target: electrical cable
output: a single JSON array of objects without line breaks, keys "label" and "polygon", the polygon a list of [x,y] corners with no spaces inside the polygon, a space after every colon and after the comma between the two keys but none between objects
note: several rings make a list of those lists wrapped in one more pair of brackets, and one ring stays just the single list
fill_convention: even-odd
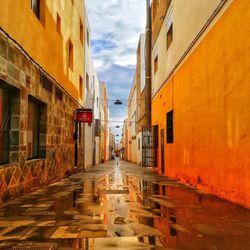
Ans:
[{"label": "electrical cable", "polygon": [[14,39],[0,26],[0,31],[9,39],[15,44],[15,47],[35,65],[36,65],[37,68],[50,79],[52,79],[60,88],[64,90],[64,91],[69,97],[73,99],[76,104],[77,104],[82,108],[84,108],[84,106],[78,102],[79,101],[75,99],[60,83],[45,70],[44,70],[42,66],[35,61],[21,45]]}]

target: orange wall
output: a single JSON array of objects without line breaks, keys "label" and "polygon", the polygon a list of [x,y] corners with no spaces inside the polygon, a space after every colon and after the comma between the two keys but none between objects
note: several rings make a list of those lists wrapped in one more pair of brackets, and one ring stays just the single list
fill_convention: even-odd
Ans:
[{"label": "orange wall", "polygon": [[[250,207],[250,138],[249,134],[250,118],[249,112],[250,102],[250,72],[249,68],[250,62],[249,56],[250,48],[249,40],[250,28],[250,1],[234,1],[219,20],[211,29],[205,37],[153,99],[152,104],[152,121],[153,125],[159,124],[159,135],[161,127],[165,129],[165,175],[180,179],[188,182],[214,194],[245,206]],[[166,144],[166,113],[174,108],[174,144]],[[158,160],[160,160],[160,143]],[[160,161],[158,167],[160,171]]]},{"label": "orange wall", "polygon": [[78,91],[74,85],[68,80],[68,72],[64,75],[63,68],[64,70],[63,57],[63,50],[67,49],[63,47],[63,42],[62,38],[56,30],[56,24],[47,8],[46,7],[45,19],[45,26],[37,19],[31,8],[31,1],[23,0],[14,1],[6,0],[1,0],[1,6],[5,6],[0,8],[0,24],[3,29],[24,48],[24,49],[41,67],[61,84],[74,98],[78,99]]}]

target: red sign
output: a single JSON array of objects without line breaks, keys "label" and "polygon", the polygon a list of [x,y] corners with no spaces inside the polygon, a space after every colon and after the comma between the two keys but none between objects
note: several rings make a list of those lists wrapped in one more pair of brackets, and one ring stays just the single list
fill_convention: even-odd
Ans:
[{"label": "red sign", "polygon": [[93,117],[93,113],[92,109],[78,109],[76,114],[76,118],[77,122],[84,123],[92,123]]}]

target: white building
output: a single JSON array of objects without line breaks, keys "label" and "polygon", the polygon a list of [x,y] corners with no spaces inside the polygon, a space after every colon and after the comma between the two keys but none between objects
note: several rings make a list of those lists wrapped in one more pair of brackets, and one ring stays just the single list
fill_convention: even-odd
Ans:
[{"label": "white building", "polygon": [[145,64],[145,35],[143,32],[140,36],[138,45],[137,56],[137,63],[140,65],[137,65],[137,83],[136,81],[137,89],[137,101],[138,99],[137,106],[137,117],[136,124],[137,122],[136,129],[136,135],[137,147],[136,145],[137,151],[137,158],[136,156],[137,161],[135,161],[139,164],[142,164],[142,146],[143,142],[142,133],[142,128],[143,122],[145,119],[145,105],[141,105],[145,103],[144,97],[145,98],[146,73]]},{"label": "white building", "polygon": [[93,124],[85,124],[84,133],[84,163],[85,169],[99,163],[99,116],[100,112],[99,107],[100,106],[99,101],[99,82],[94,66],[91,53],[91,49],[90,36],[91,38],[90,28],[87,15],[85,15],[86,19],[85,20],[85,38],[86,36],[85,43],[85,89],[84,108],[88,108],[93,110]]},{"label": "white building", "polygon": [[94,125],[95,123],[94,132],[94,162],[95,164],[99,164],[100,162],[100,127],[101,123],[100,118],[100,96],[99,81],[96,72],[94,71],[94,110]]}]

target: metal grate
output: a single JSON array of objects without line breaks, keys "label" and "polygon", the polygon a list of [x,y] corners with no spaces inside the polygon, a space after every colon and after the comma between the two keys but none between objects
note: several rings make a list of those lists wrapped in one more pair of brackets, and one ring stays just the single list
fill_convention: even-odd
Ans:
[{"label": "metal grate", "polygon": [[142,165],[148,167],[154,167],[155,165],[155,148],[154,144],[155,144],[154,136],[151,132],[151,127],[149,127],[143,126],[142,131]]},{"label": "metal grate", "polygon": [[54,245],[48,244],[50,245],[47,244],[43,245],[26,245],[12,246],[8,246],[0,247],[0,250],[53,250],[55,249]]},{"label": "metal grate", "polygon": [[51,93],[53,92],[53,83],[43,74],[41,74],[41,80],[43,88],[47,90],[50,94]]},{"label": "metal grate", "polygon": [[60,89],[56,87],[55,90],[55,95],[58,99],[62,101],[63,99],[63,93]]}]

